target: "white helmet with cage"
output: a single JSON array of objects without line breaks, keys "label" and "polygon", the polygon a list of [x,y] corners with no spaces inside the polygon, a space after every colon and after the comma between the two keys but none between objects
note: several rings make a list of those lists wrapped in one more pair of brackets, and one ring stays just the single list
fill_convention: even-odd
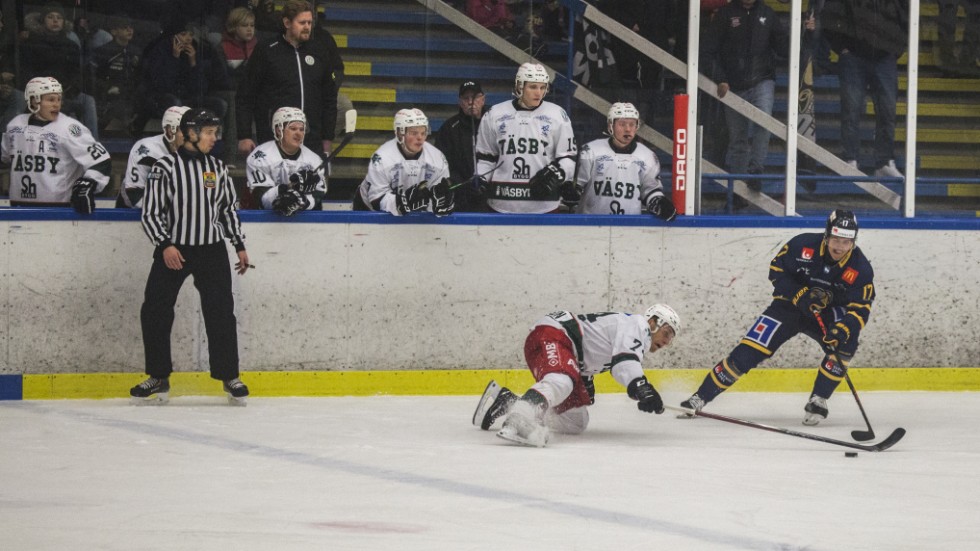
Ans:
[{"label": "white helmet with cage", "polygon": [[523,63],[518,70],[515,79],[515,86],[514,93],[515,97],[520,98],[523,94],[524,84],[530,82],[550,84],[550,77],[544,66],[540,64],[530,63]]},{"label": "white helmet with cage", "polygon": [[179,129],[181,120],[184,114],[192,108],[185,106],[171,106],[164,112],[161,124],[165,140],[169,142],[173,141]]},{"label": "white helmet with cage", "polygon": [[655,317],[657,318],[657,331],[664,325],[668,325],[673,329],[675,337],[680,333],[681,328],[681,324],[679,316],[673,308],[665,304],[658,303],[647,309],[644,315],[648,320]]},{"label": "white helmet with cage", "polygon": [[52,77],[35,77],[26,84],[24,92],[24,96],[31,113],[37,113],[39,109],[39,103],[42,96],[48,94],[62,94],[63,90],[59,81]]},{"label": "white helmet with cage", "polygon": [[430,133],[429,123],[427,117],[420,109],[414,108],[402,109],[397,112],[394,117],[393,127],[398,144],[403,143],[404,134],[408,128],[419,127],[426,127],[426,134]]},{"label": "white helmet with cage", "polygon": [[275,111],[272,117],[272,128],[274,135],[275,141],[281,141],[283,134],[283,130],[290,122],[302,122],[305,129],[307,122],[305,114],[301,109],[293,107],[281,107]]},{"label": "white helmet with cage", "polygon": [[613,127],[615,119],[635,119],[639,126],[639,112],[632,103],[618,102],[611,105],[607,117],[608,127],[607,127],[609,135],[613,136]]}]

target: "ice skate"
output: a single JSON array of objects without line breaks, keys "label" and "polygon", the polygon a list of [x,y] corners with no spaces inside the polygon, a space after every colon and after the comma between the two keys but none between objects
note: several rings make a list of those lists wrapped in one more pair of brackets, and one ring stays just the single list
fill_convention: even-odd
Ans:
[{"label": "ice skate", "polygon": [[506,413],[511,404],[516,400],[516,396],[506,388],[502,387],[493,380],[487,386],[482,396],[474,413],[472,421],[475,426],[479,426],[483,430],[489,430],[495,421]]},{"label": "ice skate", "polygon": [[[680,407],[695,411],[696,412],[700,411],[707,403],[696,393],[681,403]],[[682,419],[690,419],[695,417],[695,415],[687,413],[677,414],[677,418]]]},{"label": "ice skate", "polygon": [[829,411],[827,405],[827,399],[812,394],[804,409],[806,413],[802,423],[808,426],[814,426],[818,424],[828,416]]},{"label": "ice skate", "polygon": [[168,378],[158,378],[151,377],[131,388],[130,392],[131,398],[132,405],[163,405],[169,402],[169,393],[170,387]]},{"label": "ice skate", "polygon": [[229,404],[235,406],[243,406],[247,405],[247,398],[249,395],[248,387],[237,377],[223,382],[223,390],[227,393]]},{"label": "ice skate", "polygon": [[550,437],[549,429],[541,423],[538,418],[539,409],[534,405],[524,400],[517,400],[513,405],[505,420],[502,428],[497,434],[500,438],[526,446],[537,447],[545,447]]}]

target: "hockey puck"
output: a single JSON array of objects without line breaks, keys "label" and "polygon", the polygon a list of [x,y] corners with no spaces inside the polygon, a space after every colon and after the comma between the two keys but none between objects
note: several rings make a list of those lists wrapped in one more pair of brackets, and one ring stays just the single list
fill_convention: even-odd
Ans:
[{"label": "hockey puck", "polygon": [[859,456],[858,455],[858,453],[856,452],[845,452],[844,455],[851,458]]}]

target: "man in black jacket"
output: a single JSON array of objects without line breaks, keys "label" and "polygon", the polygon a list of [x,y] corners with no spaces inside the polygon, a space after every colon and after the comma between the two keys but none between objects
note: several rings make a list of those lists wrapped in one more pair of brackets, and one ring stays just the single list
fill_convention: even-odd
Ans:
[{"label": "man in black jacket", "polygon": [[297,106],[305,113],[308,126],[304,144],[315,152],[329,153],[335,130],[337,114],[337,93],[343,73],[343,64],[335,41],[328,31],[320,26],[314,30],[314,8],[310,2],[303,0],[286,0],[282,12],[283,34],[257,45],[246,67],[246,73],[237,90],[236,108],[239,154],[248,155],[256,146],[256,140],[251,139],[253,122],[258,143],[263,143],[273,139],[271,132],[271,116],[279,107]]},{"label": "man in black jacket", "polygon": [[453,184],[463,184],[455,190],[455,212],[486,212],[486,202],[480,194],[475,177],[475,158],[474,147],[481,118],[486,110],[484,93],[480,84],[476,81],[468,80],[460,85],[458,101],[459,112],[444,122],[437,135],[435,145],[446,156],[449,166],[451,180]]},{"label": "man in black jacket", "polygon": [[[789,30],[773,10],[760,0],[736,0],[718,9],[702,36],[702,52],[704,68],[718,84],[717,95],[722,99],[730,89],[767,114],[771,114],[774,102],[775,76],[775,54],[788,58],[789,44]],[[763,173],[770,136],[769,132],[731,109],[725,109],[729,133],[729,144],[726,156],[726,166],[731,173]]]},{"label": "man in black jacket", "polygon": [[870,91],[875,113],[874,156],[875,176],[899,178],[903,176],[894,163],[894,142],[898,85],[897,61],[908,45],[909,0],[826,0],[821,16],[823,31],[833,50],[837,53],[840,82],[842,158],[857,168],[860,149],[860,121],[866,109],[866,97]]}]

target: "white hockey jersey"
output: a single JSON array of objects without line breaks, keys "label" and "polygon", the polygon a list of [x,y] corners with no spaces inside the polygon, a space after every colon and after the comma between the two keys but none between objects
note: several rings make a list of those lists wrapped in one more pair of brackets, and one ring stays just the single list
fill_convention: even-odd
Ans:
[{"label": "white hockey jersey", "polygon": [[262,195],[261,200],[263,209],[272,209],[272,204],[278,197],[278,185],[289,184],[290,176],[302,170],[311,170],[321,167],[317,170],[320,180],[313,193],[306,195],[309,205],[308,209],[313,209],[320,203],[327,190],[326,177],[322,163],[322,158],[306,146],[302,146],[296,159],[285,158],[276,141],[270,140],[260,145],[253,150],[246,160],[246,175],[248,188],[252,190],[259,188],[271,188]]},{"label": "white hockey jersey", "polygon": [[617,151],[610,145],[610,139],[598,139],[584,145],[580,153],[576,176],[576,183],[581,193],[578,212],[585,214],[643,214],[645,205],[656,195],[664,195],[659,176],[661,167],[658,158],[649,148],[635,141],[624,151]]},{"label": "white hockey jersey", "polygon": [[89,130],[76,119],[62,113],[54,121],[39,125],[30,123],[31,114],[20,114],[9,122],[0,147],[0,160],[10,164],[10,190],[9,195],[11,202],[61,204],[69,205],[73,185],[83,176],[97,182],[95,193],[100,192],[108,185],[111,169],[111,161],[108,151],[93,138]]},{"label": "white hockey jersey", "polygon": [[142,193],[139,193],[139,199],[134,205],[127,190],[145,190],[147,176],[155,162],[163,157],[171,155],[163,134],[139,139],[131,149],[128,159],[126,171],[120,191],[120,197],[123,203],[128,207],[142,208]]},{"label": "white hockey jersey", "polygon": [[574,345],[579,361],[579,369],[581,374],[586,377],[612,370],[613,377],[625,387],[633,380],[644,375],[641,363],[645,352],[649,350],[652,342],[652,336],[647,319],[643,316],[623,313],[607,312],[576,315],[565,310],[552,313],[536,322],[535,326],[545,325],[563,330]]},{"label": "white hockey jersey", "polygon": [[[426,142],[417,158],[406,158],[399,147],[397,141],[393,138],[378,148],[371,158],[366,176],[360,185],[358,191],[362,200],[370,209],[383,211],[398,215],[396,203],[396,193],[400,190],[407,190],[423,182],[434,185],[449,177],[448,163],[444,154],[434,146]],[[379,209],[373,204],[380,200]]]},{"label": "white hockey jersey", "polygon": [[512,213],[544,213],[556,210],[559,206],[558,193],[552,198],[540,201],[531,200],[528,182],[536,173],[557,159],[568,180],[572,180],[577,149],[570,119],[561,107],[546,101],[533,110],[518,108],[515,100],[494,105],[483,117],[479,129],[476,148],[477,164],[476,172],[491,184],[491,191],[488,197],[488,205],[497,212]]}]

